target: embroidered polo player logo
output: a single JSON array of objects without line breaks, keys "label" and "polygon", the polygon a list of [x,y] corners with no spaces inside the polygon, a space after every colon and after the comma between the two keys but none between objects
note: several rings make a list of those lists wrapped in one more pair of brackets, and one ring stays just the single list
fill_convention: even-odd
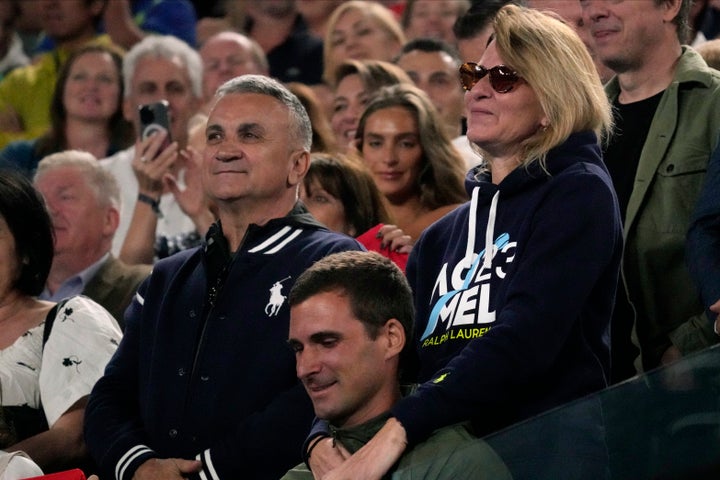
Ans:
[{"label": "embroidered polo player logo", "polygon": [[275,282],[271,288],[269,289],[270,293],[270,298],[268,303],[265,308],[265,313],[269,316],[277,316],[280,310],[286,299],[286,296],[282,294],[283,282],[291,278],[289,275],[285,279]]}]

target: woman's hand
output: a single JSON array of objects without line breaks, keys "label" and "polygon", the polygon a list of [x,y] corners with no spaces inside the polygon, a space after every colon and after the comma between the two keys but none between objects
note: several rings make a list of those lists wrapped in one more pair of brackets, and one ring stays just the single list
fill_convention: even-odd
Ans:
[{"label": "woman's hand", "polygon": [[338,467],[350,456],[349,452],[340,444],[336,442],[330,437],[325,437],[317,443],[312,450],[308,463],[315,479],[318,480],[323,479],[329,472]]},{"label": "woman's hand", "polygon": [[372,439],[337,468],[331,471],[327,476],[323,476],[321,480],[380,480],[400,458],[407,445],[407,439],[405,430],[397,419],[391,417]]},{"label": "woman's hand", "polygon": [[411,250],[414,242],[413,239],[397,226],[393,225],[389,225],[385,224],[379,229],[377,234],[382,243],[381,248],[388,248],[389,250],[401,253],[409,253]]}]

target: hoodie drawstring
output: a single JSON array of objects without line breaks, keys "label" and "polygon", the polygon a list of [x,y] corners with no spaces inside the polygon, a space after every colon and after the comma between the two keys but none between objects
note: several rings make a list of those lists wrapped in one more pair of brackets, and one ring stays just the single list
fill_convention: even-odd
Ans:
[{"label": "hoodie drawstring", "polygon": [[494,231],[499,195],[499,189],[494,195],[491,202],[486,230],[485,241],[485,249],[483,265],[483,269],[491,269],[492,259],[494,255],[494,242],[493,244]]}]

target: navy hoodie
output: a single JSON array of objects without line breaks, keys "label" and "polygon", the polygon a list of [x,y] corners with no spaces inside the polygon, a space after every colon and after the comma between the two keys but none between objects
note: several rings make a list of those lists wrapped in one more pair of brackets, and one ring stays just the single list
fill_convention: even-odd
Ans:
[{"label": "navy hoodie", "polygon": [[468,173],[465,184],[472,200],[442,218],[427,229],[413,248],[406,271],[414,292],[417,322],[415,336],[419,362],[418,381],[424,382],[415,393],[402,399],[391,411],[406,429],[410,446],[425,439],[434,429],[471,418],[476,434],[483,435],[605,387],[609,370],[609,324],[617,286],[622,247],[622,229],[617,200],[594,133],[584,132],[571,135],[568,140],[548,153],[545,172],[537,161],[526,167],[518,167],[497,185],[477,167]]}]

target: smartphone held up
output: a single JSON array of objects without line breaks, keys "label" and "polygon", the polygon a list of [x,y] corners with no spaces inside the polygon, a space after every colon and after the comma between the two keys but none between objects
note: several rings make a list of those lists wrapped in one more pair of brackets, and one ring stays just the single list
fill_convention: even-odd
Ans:
[{"label": "smartphone held up", "polygon": [[172,142],[170,133],[169,110],[169,104],[165,99],[154,103],[140,105],[138,108],[139,120],[139,137],[143,141],[155,134],[164,131],[168,133],[159,151],[164,150]]}]

